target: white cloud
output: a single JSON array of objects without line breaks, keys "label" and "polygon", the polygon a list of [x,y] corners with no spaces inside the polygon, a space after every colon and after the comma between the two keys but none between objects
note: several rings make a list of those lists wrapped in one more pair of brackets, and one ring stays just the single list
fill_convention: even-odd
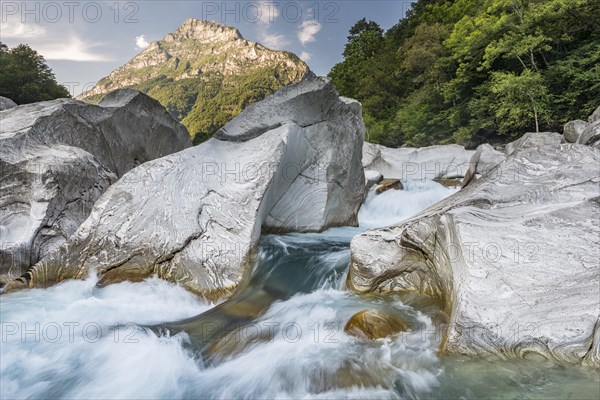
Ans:
[{"label": "white cloud", "polygon": [[141,36],[136,36],[135,40],[136,46],[136,50],[142,50],[148,47],[150,43],[146,40],[145,35],[139,35]]},{"label": "white cloud", "polygon": [[311,54],[305,51],[303,51],[299,54],[299,58],[303,60],[303,61],[307,63],[311,60],[312,56]]},{"label": "white cloud", "polygon": [[256,17],[260,17],[257,21],[257,30],[259,42],[269,48],[280,50],[289,45],[290,43],[289,39],[284,34],[272,33],[270,25],[280,16],[279,7],[279,3],[275,3],[271,1],[262,1],[254,4],[260,8],[260,10]]},{"label": "white cloud", "polygon": [[317,21],[312,20],[308,20],[303,22],[300,26],[297,36],[301,44],[304,45],[308,43],[316,41],[316,35],[321,29],[321,24]]},{"label": "white cloud", "polygon": [[269,33],[265,31],[266,32],[260,32],[259,35],[260,39],[260,43],[269,48],[273,49],[282,50],[285,46],[289,45],[289,40],[285,36],[285,35]]},{"label": "white cloud", "polygon": [[109,57],[90,50],[98,45],[86,43],[75,35],[73,35],[58,42],[42,43],[33,46],[46,60],[62,60],[86,62],[99,61],[111,61],[113,60]]},{"label": "white cloud", "polygon": [[10,18],[0,23],[2,42],[11,47],[22,43],[26,43],[35,50],[47,60],[88,61],[113,61],[110,57],[99,53],[93,49],[101,45],[98,43],[93,43],[82,39],[74,33],[65,32],[64,26],[57,24],[51,24],[47,25],[23,23],[18,17]]},{"label": "white cloud", "polygon": [[12,38],[21,39],[30,39],[42,37],[46,34],[46,30],[43,26],[39,25],[27,24],[15,19],[11,19],[4,22],[0,23],[1,29],[2,34],[1,35],[3,39],[8,39]]}]

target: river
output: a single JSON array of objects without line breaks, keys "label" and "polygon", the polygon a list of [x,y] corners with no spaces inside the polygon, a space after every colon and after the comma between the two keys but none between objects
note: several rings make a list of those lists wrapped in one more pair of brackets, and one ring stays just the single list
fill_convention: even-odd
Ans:
[{"label": "river", "polygon": [[[404,191],[389,191],[376,196],[372,191],[359,214],[360,228],[335,228],[319,234],[263,235],[256,257],[256,265],[250,281],[231,299],[218,305],[205,303],[176,285],[152,278],[138,283],[127,282],[100,288],[93,277],[83,281],[68,281],[47,289],[36,289],[0,296],[2,335],[0,353],[0,395],[2,399],[25,398],[111,399],[212,398],[218,399],[297,398],[400,398],[404,399],[433,398],[600,398],[600,379],[596,372],[585,368],[558,365],[543,361],[505,361],[438,355],[439,336],[432,322],[441,315],[436,304],[421,296],[359,296],[343,289],[350,257],[349,244],[352,236],[367,229],[401,221],[452,194],[454,190],[429,182],[406,182]],[[375,308],[401,316],[414,329],[392,338],[365,341],[346,335],[343,326],[355,312]]]}]

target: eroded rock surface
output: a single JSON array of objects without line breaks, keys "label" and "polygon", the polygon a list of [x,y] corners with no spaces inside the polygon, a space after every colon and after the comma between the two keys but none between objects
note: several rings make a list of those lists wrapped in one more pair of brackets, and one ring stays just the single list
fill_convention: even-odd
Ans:
[{"label": "eroded rock surface", "polygon": [[442,300],[450,319],[442,351],[475,355],[486,353],[506,357],[527,357],[534,354],[570,363],[585,363],[599,368],[598,319],[600,313],[599,276],[600,244],[600,149],[574,144],[558,144],[560,135],[541,135],[528,135],[509,151],[510,156],[498,166],[503,173],[486,175],[455,194],[404,223],[367,232],[354,238],[351,244],[352,261],[348,278],[348,287],[358,292],[395,292],[414,291],[430,295]]},{"label": "eroded rock surface", "polygon": [[365,143],[363,149],[363,167],[368,170],[378,171],[386,178],[392,178],[404,180],[412,180],[462,178],[468,170],[470,160],[474,152],[459,145],[443,145],[420,148],[399,148],[395,149],[369,143]]},{"label": "eroded rock surface", "polygon": [[505,152],[508,157],[517,151],[538,147],[546,145],[557,145],[561,143],[563,136],[555,132],[527,132],[520,138],[506,145]]},{"label": "eroded rock surface", "polygon": [[189,147],[192,143],[186,130],[155,101],[138,92],[123,90],[108,95],[100,107],[69,99],[63,99],[20,106],[0,113],[1,122],[0,139],[0,273],[18,277],[28,268],[64,244],[89,215],[95,202],[118,177],[139,164]]},{"label": "eroded rock surface", "polygon": [[[257,244],[261,231],[319,231],[331,226],[356,225],[358,209],[364,194],[364,175],[360,160],[365,129],[359,102],[338,97],[329,79],[320,78],[298,84],[264,100],[266,107],[259,105],[244,112],[228,125],[226,133],[236,140],[212,139],[198,146],[144,164],[126,174],[99,199],[90,216],[68,242],[33,268],[21,281],[11,281],[9,289],[22,285],[43,286],[69,278],[81,278],[97,271],[103,283],[141,279],[154,274],[166,279],[179,282],[191,291],[212,299],[228,297],[246,274],[253,247]],[[271,117],[266,127],[255,115],[255,109],[265,110]],[[280,102],[296,103],[293,109],[278,114]],[[332,94],[328,97],[310,96],[310,91]]]}]

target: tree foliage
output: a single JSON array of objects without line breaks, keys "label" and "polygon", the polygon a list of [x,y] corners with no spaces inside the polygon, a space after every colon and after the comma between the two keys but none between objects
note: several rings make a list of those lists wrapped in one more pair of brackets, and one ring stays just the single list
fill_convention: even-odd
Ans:
[{"label": "tree foliage", "polygon": [[343,61],[333,68],[330,75],[342,95],[356,98],[363,103],[365,120],[369,131],[368,140],[390,146],[406,145],[424,145],[452,142],[474,145],[484,142],[505,142],[528,130],[556,130],[567,121],[587,115],[597,107],[600,93],[600,1],[589,0],[418,0],[400,22],[385,33],[372,21],[360,20],[350,31]]},{"label": "tree foliage", "polygon": [[41,101],[52,100],[58,98],[70,97],[68,90],[63,86],[58,84],[52,71],[45,62],[44,58],[28,46],[23,44],[17,46],[11,49],[0,42],[0,96],[8,97],[18,104],[24,104]]}]

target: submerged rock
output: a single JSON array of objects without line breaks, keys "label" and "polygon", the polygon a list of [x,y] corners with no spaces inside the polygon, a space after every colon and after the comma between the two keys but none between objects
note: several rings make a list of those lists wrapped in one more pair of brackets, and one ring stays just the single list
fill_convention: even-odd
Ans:
[{"label": "submerged rock", "polygon": [[373,340],[387,337],[401,332],[405,332],[409,330],[408,324],[398,316],[392,315],[383,311],[374,309],[370,309],[361,311],[352,316],[343,329],[348,335],[355,336],[360,338]]},{"label": "submerged rock", "polygon": [[365,143],[363,149],[363,157],[362,161],[364,169],[377,171],[387,178],[393,178],[403,180],[413,180],[463,178],[469,166],[470,159],[474,152],[458,145],[443,145],[420,148],[388,148],[384,146],[369,143]]},{"label": "submerged rock", "polygon": [[441,299],[449,319],[441,351],[474,355],[486,353],[504,357],[525,357],[532,353],[570,363],[583,362],[598,368],[598,316],[600,312],[598,261],[600,257],[600,227],[598,223],[600,208],[600,150],[582,145],[557,143],[560,139],[550,134],[551,144],[535,147],[530,135],[510,152],[510,156],[500,164],[502,174],[489,174],[411,219],[400,224],[367,232],[354,238],[351,244],[352,261],[348,277],[348,288],[358,292],[418,292]]},{"label": "submerged rock", "polygon": [[100,107],[69,99],[62,99],[25,105],[2,112],[0,132],[0,273],[17,276],[65,243],[89,215],[95,202],[118,177],[139,164],[189,147],[191,142],[186,130],[156,101],[138,92],[124,90],[109,94]]},{"label": "submerged rock", "polygon": [[[236,140],[212,139],[198,146],[144,164],[126,174],[98,200],[91,215],[66,244],[31,269],[20,282],[11,282],[10,289],[25,283],[29,286],[44,286],[69,278],[83,278],[91,272],[99,275],[102,283],[141,279],[153,275],[180,283],[189,290],[211,299],[228,297],[241,281],[248,269],[249,259],[262,231],[320,231],[332,226],[356,225],[358,209],[363,199],[364,179],[360,158],[365,129],[359,102],[339,97],[323,99],[324,104],[308,92],[336,93],[328,78],[319,78],[298,84],[264,100],[269,107],[258,105],[245,111],[223,131]],[[295,114],[290,111],[278,114],[279,105],[287,101],[299,113],[306,109],[299,125]],[[270,114],[268,128],[255,119],[256,108]],[[256,121],[257,125],[245,123],[248,114],[248,121]]]},{"label": "submerged rock", "polygon": [[1,96],[0,97],[0,111],[2,111],[16,107],[17,105],[14,101],[8,98]]}]

